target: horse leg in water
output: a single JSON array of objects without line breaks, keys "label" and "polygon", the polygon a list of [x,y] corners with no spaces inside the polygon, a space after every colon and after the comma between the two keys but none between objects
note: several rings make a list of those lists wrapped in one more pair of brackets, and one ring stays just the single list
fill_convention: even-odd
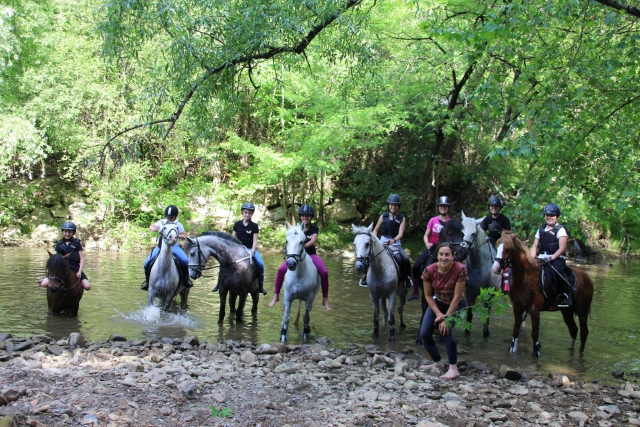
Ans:
[{"label": "horse leg in water", "polygon": [[482,303],[487,310],[487,318],[485,322],[483,324],[483,336],[488,338],[489,334],[489,326],[491,310],[491,306],[488,302],[484,302],[486,303]]},{"label": "horse leg in water", "polygon": [[569,348],[569,350],[573,350],[577,336],[578,331],[578,327],[573,316],[573,307],[568,307],[566,308],[560,309],[565,323],[569,329],[569,333],[571,337]]},{"label": "horse leg in water", "polygon": [[531,333],[533,345],[532,346],[532,356],[536,357],[540,357],[540,350],[541,346],[539,340],[540,312],[538,311],[533,311],[530,313],[531,317],[532,331]]},{"label": "horse leg in water", "polygon": [[514,324],[512,336],[513,336],[511,345],[510,349],[510,353],[516,353],[518,345],[518,339],[520,331],[521,325],[520,320],[523,316],[524,310],[515,304],[513,304],[514,320]]},{"label": "horse leg in water", "polygon": [[406,302],[406,295],[408,292],[406,289],[399,298],[398,305],[398,311],[400,319],[400,328],[404,329],[406,328],[406,324],[404,323],[403,314],[404,306]]},{"label": "horse leg in water", "polygon": [[236,305],[237,299],[237,294],[234,292],[230,291],[229,294],[229,298],[230,314],[233,315],[237,313]]},{"label": "horse leg in water", "polygon": [[247,294],[245,294],[239,296],[239,303],[237,309],[236,316],[236,320],[239,324],[243,322],[243,317],[244,309],[246,302],[247,298]]},{"label": "horse leg in water", "polygon": [[303,340],[305,340],[309,339],[311,330],[310,329],[310,312],[312,308],[314,294],[312,297],[307,299],[305,302],[305,312],[303,317],[304,327],[302,336]]},{"label": "horse leg in water", "polygon": [[373,310],[373,318],[374,328],[373,337],[378,339],[380,330],[379,325],[379,298],[375,297],[374,295],[370,294],[370,298]]},{"label": "horse leg in water", "polygon": [[222,326],[224,321],[226,306],[228,290],[225,285],[225,287],[221,287],[219,292],[220,294],[220,306],[219,311],[218,326]]},{"label": "horse leg in water", "polygon": [[580,326],[580,337],[581,341],[579,351],[583,355],[589,331],[587,321],[589,313],[589,309],[585,309],[581,307],[578,310],[578,314]]},{"label": "horse leg in water", "polygon": [[290,319],[291,304],[292,302],[285,293],[285,297],[283,302],[284,310],[282,324],[281,334],[280,341],[284,343],[287,341],[288,330],[288,326]]},{"label": "horse leg in water", "polygon": [[257,289],[256,291],[251,292],[252,302],[252,307],[251,312],[252,314],[256,314],[258,310],[259,297]]},{"label": "horse leg in water", "polygon": [[393,292],[389,297],[390,304],[389,311],[389,341],[395,341],[396,337],[395,336],[395,315],[394,315],[396,303],[397,293]]}]

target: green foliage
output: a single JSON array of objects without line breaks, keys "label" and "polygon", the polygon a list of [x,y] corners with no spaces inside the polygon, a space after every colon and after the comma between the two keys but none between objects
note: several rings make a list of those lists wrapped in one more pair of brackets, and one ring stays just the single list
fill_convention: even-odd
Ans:
[{"label": "green foliage", "polygon": [[231,409],[229,407],[225,407],[219,410],[216,406],[212,405],[210,407],[212,412],[211,415],[213,417],[229,418],[233,417],[233,413]]},{"label": "green foliage", "polygon": [[[501,316],[504,311],[511,307],[509,301],[508,295],[504,294],[501,290],[496,290],[492,288],[480,289],[480,294],[475,305],[469,306],[476,318],[480,318],[482,323],[486,322],[490,315],[490,309],[496,316]],[[445,317],[445,323],[448,328],[460,327],[467,331],[471,329],[471,323],[466,320],[466,310],[460,310]]]}]

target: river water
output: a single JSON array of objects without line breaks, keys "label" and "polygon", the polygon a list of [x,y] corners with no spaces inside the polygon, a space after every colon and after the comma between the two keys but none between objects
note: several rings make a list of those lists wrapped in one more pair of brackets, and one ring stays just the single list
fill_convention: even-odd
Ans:
[{"label": "river water", "polygon": [[[46,291],[36,285],[37,279],[43,276],[48,255],[44,249],[0,247],[0,332],[11,332],[15,337],[43,333],[58,339],[76,331],[93,341],[105,341],[115,332],[131,339],[146,337],[180,337],[192,334],[208,341],[245,339],[257,343],[278,341],[283,309],[280,302],[272,308],[267,306],[273,294],[273,279],[283,256],[278,253],[263,253],[266,270],[265,287],[270,293],[260,301],[257,315],[254,319],[246,308],[245,322],[237,325],[228,314],[223,327],[217,327],[219,296],[211,292],[216,279],[212,277],[198,279],[191,291],[189,309],[183,314],[162,313],[159,317],[150,315],[145,309],[147,294],[139,289],[143,279],[142,264],[147,253],[85,252],[87,263],[85,270],[94,288],[84,294],[77,317],[49,315],[47,311]],[[517,355],[509,354],[513,316],[509,311],[500,317],[491,316],[491,336],[483,339],[481,324],[475,323],[470,334],[455,330],[458,347],[466,352],[460,359],[469,361],[478,360],[494,365],[505,364],[533,371],[556,371],[588,379],[608,379],[612,370],[640,373],[640,314],[640,262],[615,262],[613,266],[589,266],[585,267],[595,283],[595,295],[589,322],[590,333],[584,355],[572,354],[567,350],[569,335],[560,313],[542,313],[541,318],[540,339],[543,355],[537,359],[530,357],[531,341],[529,324],[522,330]],[[406,330],[398,332],[396,343],[388,344],[386,327],[379,339],[372,338],[372,311],[367,290],[358,286],[359,276],[354,272],[353,261],[340,257],[325,256],[324,260],[330,273],[330,303],[333,311],[325,311],[318,294],[311,315],[312,339],[325,336],[333,340],[336,346],[375,344],[386,350],[402,351],[410,348],[424,356],[426,351],[414,343],[419,326],[420,306],[418,300],[408,302],[405,308]],[[293,314],[288,338],[290,343],[301,343],[301,329],[293,324]]]}]

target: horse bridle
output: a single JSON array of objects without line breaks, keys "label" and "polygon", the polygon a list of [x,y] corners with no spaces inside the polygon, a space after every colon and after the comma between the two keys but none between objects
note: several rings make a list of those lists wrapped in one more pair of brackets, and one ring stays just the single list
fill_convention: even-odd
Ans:
[{"label": "horse bridle", "polygon": [[297,264],[301,263],[304,258],[307,254],[305,250],[305,244],[303,241],[299,252],[295,254],[291,254],[287,253],[285,259],[293,258],[296,263]]},{"label": "horse bridle", "polygon": [[240,262],[249,259],[251,264],[251,256],[244,257],[230,263],[226,264],[221,264],[214,266],[210,267],[206,267],[206,263],[207,261],[201,248],[200,243],[197,237],[195,239],[195,245],[197,250],[198,264],[193,264],[189,263],[187,268],[191,268],[197,271],[202,277],[207,277],[202,273],[204,270],[208,270],[228,266],[239,263]]},{"label": "horse bridle", "polygon": [[[504,258],[495,258],[495,263],[496,261],[500,265],[501,271],[505,270],[507,268],[512,268],[512,259],[514,251],[515,250],[510,250],[509,255],[506,259]],[[503,245],[503,257],[504,255],[504,243]]]},{"label": "horse bridle", "polygon": [[476,241],[478,235],[477,230],[476,231],[473,235],[473,239],[470,241],[463,239],[463,243],[462,241],[461,246],[467,248],[470,252],[474,252],[480,250],[485,244],[490,247],[489,248],[490,252],[491,251],[490,246],[490,241],[489,239],[485,240],[485,242],[480,245],[476,247],[472,247]]},{"label": "horse bridle", "polygon": [[66,288],[65,285],[64,279],[66,278],[66,273],[64,270],[61,278],[59,278],[55,276],[49,276],[49,272],[47,268],[47,276],[46,276],[49,282],[50,283],[54,281],[56,281],[59,283],[58,287],[64,290],[70,290],[76,287],[82,280],[81,278],[72,286],[70,288]]},{"label": "horse bridle", "polygon": [[165,235],[164,229],[164,225],[163,228],[160,233],[162,237],[166,244],[171,245],[170,241],[172,232],[175,232],[176,240],[179,236],[179,234],[176,227],[171,228]]},{"label": "horse bridle", "polygon": [[373,245],[371,244],[372,238],[370,232],[365,232],[361,233],[357,233],[356,236],[359,235],[367,235],[370,239],[369,251],[368,255],[364,256],[356,257],[356,262],[360,262],[364,264],[366,268],[367,267],[371,264],[371,262],[387,249],[384,245],[382,250],[376,254],[372,256],[373,249]]}]

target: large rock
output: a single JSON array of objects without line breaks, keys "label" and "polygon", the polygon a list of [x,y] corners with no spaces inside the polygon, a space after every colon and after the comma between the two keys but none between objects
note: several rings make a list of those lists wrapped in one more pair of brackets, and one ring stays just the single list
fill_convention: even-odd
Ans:
[{"label": "large rock", "polygon": [[31,239],[33,240],[40,241],[46,243],[52,243],[56,242],[61,238],[61,234],[58,228],[50,225],[43,224],[39,224],[31,234]]},{"label": "large rock", "polygon": [[78,347],[85,347],[86,343],[85,344],[85,339],[83,335],[77,332],[73,332],[69,335],[68,344],[69,346]]},{"label": "large rock", "polygon": [[327,220],[332,220],[339,223],[345,223],[358,222],[361,218],[361,216],[354,205],[351,202],[339,199],[335,199],[332,204],[325,208],[325,215]]},{"label": "large rock", "polygon": [[68,219],[69,219],[69,214],[67,209],[61,205],[55,205],[49,209],[49,211],[51,215],[56,221],[63,222]]},{"label": "large rock", "polygon": [[280,206],[277,207],[273,209],[268,209],[268,216],[272,221],[277,222],[283,222],[286,218],[284,207]]}]

